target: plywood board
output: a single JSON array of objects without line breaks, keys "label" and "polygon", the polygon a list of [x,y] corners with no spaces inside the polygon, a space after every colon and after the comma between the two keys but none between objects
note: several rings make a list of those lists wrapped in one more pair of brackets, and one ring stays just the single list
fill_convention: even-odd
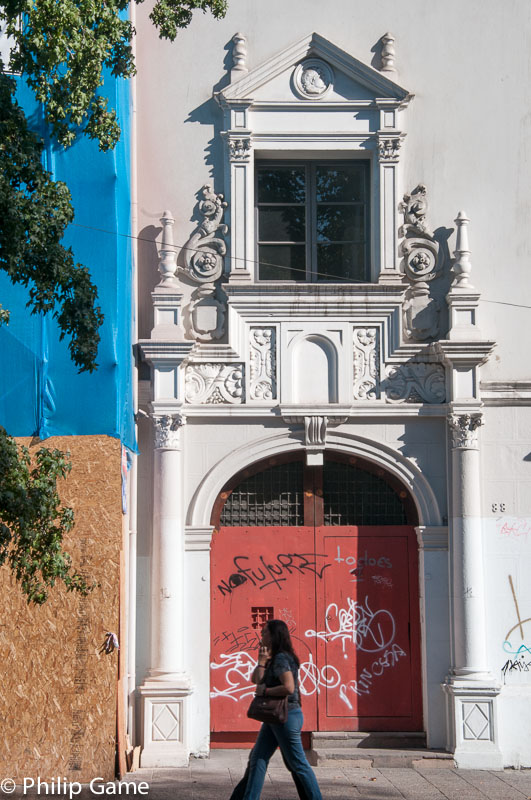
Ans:
[{"label": "plywood board", "polygon": [[47,780],[59,776],[85,783],[98,776],[110,781],[114,776],[115,764],[118,650],[108,656],[99,652],[106,633],[119,630],[120,552],[122,534],[120,441],[104,436],[56,437],[42,442],[19,440],[34,451],[43,446],[71,451],[72,471],[60,488],[62,501],[75,510],[75,526],[65,542],[65,548],[72,556],[74,565],[85,573],[88,579],[97,581],[98,587],[87,598],[68,592],[58,583],[43,606],[29,606],[7,567],[0,568],[0,649],[4,660],[0,685],[0,716],[3,743],[2,772],[18,781],[27,775]]}]

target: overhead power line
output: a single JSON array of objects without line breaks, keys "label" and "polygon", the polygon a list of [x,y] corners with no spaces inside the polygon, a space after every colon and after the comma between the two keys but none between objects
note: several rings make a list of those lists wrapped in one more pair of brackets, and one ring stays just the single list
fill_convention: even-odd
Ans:
[{"label": "overhead power line", "polygon": [[[130,234],[122,233],[105,229],[73,222],[73,226],[107,234],[110,235],[148,243],[156,245],[156,240]],[[272,266],[281,270],[285,270],[290,272],[299,271],[305,274],[305,270],[301,270],[270,262],[262,262],[246,258],[230,256],[232,260],[238,260],[257,265]],[[484,298],[480,298],[480,302],[515,307],[520,308],[531,309],[531,305],[495,300],[489,300]],[[321,273],[323,277],[330,279],[335,279],[340,282],[351,284],[363,284],[368,282],[360,280],[347,278],[329,273],[325,274]],[[166,248],[170,247],[179,252],[185,249],[191,250],[195,252],[201,252],[200,248],[192,248],[174,244],[172,245],[165,245]]]}]

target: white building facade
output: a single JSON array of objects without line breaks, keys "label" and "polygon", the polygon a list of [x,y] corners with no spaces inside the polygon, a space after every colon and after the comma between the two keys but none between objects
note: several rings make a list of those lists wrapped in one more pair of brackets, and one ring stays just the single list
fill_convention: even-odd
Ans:
[{"label": "white building facade", "polygon": [[530,235],[524,221],[530,202],[525,34],[531,20],[523,2],[508,19],[497,2],[462,4],[384,3],[355,15],[352,3],[340,0],[330,13],[317,1],[290,4],[232,1],[225,21],[197,18],[173,45],[157,43],[146,19],[139,19],[137,152],[140,399],[138,489],[137,602],[131,617],[137,652],[129,695],[144,766],[178,766],[216,746],[243,746],[257,728],[245,718],[260,625],[271,616],[285,618],[299,650],[306,731],[408,732],[429,748],[449,750],[461,767],[531,766],[531,627],[531,592],[524,577],[530,564],[531,377],[523,354],[528,340]]}]

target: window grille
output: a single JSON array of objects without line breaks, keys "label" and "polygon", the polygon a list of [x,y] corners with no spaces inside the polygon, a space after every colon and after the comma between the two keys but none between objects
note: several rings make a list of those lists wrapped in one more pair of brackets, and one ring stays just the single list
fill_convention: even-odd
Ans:
[{"label": "window grille", "polygon": [[224,505],[220,521],[221,526],[296,526],[303,525],[303,466],[301,462],[294,462],[271,467],[244,480],[232,491]]},{"label": "window grille", "polygon": [[274,607],[251,607],[251,616],[252,620],[251,625],[253,629],[261,629],[270,620],[274,619]]},{"label": "window grille", "polygon": [[332,462],[325,462],[323,479],[324,525],[402,525],[407,523],[403,502],[396,491],[381,477],[344,463]]}]

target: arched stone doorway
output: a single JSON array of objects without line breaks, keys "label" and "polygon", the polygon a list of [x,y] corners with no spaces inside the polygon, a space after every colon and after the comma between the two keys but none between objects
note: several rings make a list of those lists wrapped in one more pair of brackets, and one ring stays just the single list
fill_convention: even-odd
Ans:
[{"label": "arched stone doorway", "polygon": [[300,679],[306,730],[420,731],[422,727],[422,703],[417,542],[414,527],[418,522],[416,506],[404,486],[380,467],[363,459],[329,452],[322,467],[306,467],[300,455],[286,454],[259,462],[230,479],[221,492],[214,507],[212,521],[215,526],[211,550],[211,719],[212,743],[247,741],[258,726],[245,716],[253,691],[250,681],[262,625],[268,618],[284,618],[290,628],[301,662]]}]

